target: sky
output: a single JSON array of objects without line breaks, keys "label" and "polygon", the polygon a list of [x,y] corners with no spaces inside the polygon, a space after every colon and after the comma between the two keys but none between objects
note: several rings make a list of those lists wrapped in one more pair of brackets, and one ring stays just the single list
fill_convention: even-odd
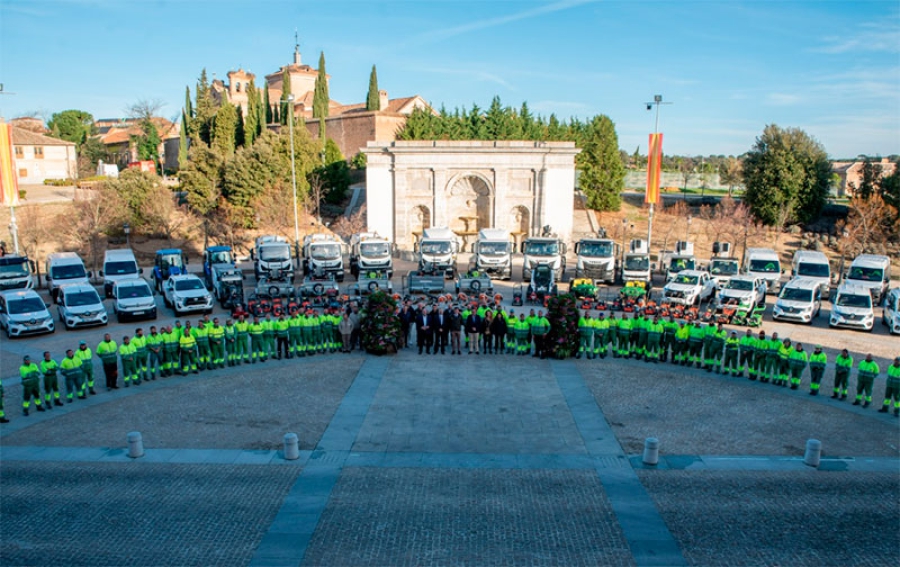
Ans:
[{"label": "sky", "polygon": [[140,100],[162,100],[162,115],[170,119],[179,116],[187,85],[193,90],[202,68],[221,79],[238,67],[264,76],[291,62],[296,31],[304,63],[316,66],[320,51],[325,54],[331,97],[342,103],[364,102],[371,66],[376,64],[379,85],[392,98],[419,94],[437,108],[487,107],[494,96],[514,108],[526,102],[534,113],[584,119],[603,113],[615,121],[621,149],[644,152],[657,115],[644,104],[658,94],[667,103],[659,108],[659,129],[664,135],[664,153],[678,155],[739,155],[749,150],[767,124],[800,128],[822,143],[831,158],[900,154],[900,1],[880,1],[665,1],[367,0],[264,0],[233,2],[226,0],[0,0],[0,117],[36,115],[46,118],[65,109],[87,110],[96,118],[123,117],[128,106]]}]

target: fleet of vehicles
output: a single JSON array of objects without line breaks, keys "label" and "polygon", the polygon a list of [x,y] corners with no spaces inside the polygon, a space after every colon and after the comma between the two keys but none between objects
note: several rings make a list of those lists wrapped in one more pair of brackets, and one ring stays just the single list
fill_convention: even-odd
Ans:
[{"label": "fleet of vehicles", "polygon": [[28,259],[27,255],[13,254],[8,254],[0,257],[0,291],[14,289],[33,289],[35,285],[34,279],[34,275],[36,268],[34,261]]},{"label": "fleet of vehicles", "polygon": [[153,271],[153,278],[157,292],[162,292],[164,282],[172,276],[186,273],[187,260],[180,249],[161,249],[156,252]]},{"label": "fleet of vehicles", "polygon": [[216,245],[205,248],[203,255],[203,266],[204,278],[208,289],[212,290],[215,286],[215,281],[218,275],[217,272],[228,270],[234,270],[236,267],[232,250],[230,246],[222,245]]},{"label": "fleet of vehicles", "polygon": [[59,319],[65,329],[69,330],[83,326],[108,325],[108,317],[106,309],[100,296],[94,287],[88,284],[66,284],[59,288],[57,298]]},{"label": "fleet of vehicles", "polygon": [[472,268],[483,274],[505,280],[511,279],[512,271],[512,259],[513,245],[509,232],[504,229],[487,228],[479,231],[477,239],[473,247],[473,257],[470,263]]},{"label": "fleet of vehicles", "polygon": [[822,290],[820,281],[815,278],[799,277],[791,280],[782,286],[772,312],[773,319],[777,321],[784,320],[812,324],[814,318],[819,315],[821,308]]},{"label": "fleet of vehicles", "polygon": [[818,282],[821,296],[826,299],[830,297],[830,288],[832,279],[831,268],[827,258],[824,253],[818,251],[798,250],[792,258],[791,271],[792,278],[802,277]]},{"label": "fleet of vehicles", "polygon": [[256,239],[251,255],[254,267],[254,275],[257,280],[263,275],[275,270],[279,271],[293,281],[295,270],[292,261],[290,246],[287,240],[280,236],[261,236]]},{"label": "fleet of vehicles", "polygon": [[874,328],[874,314],[872,293],[869,287],[846,281],[838,288],[832,307],[829,326],[870,331]]},{"label": "fleet of vehicles", "polygon": [[617,259],[619,255],[619,247],[612,239],[597,237],[595,238],[585,238],[578,241],[575,245],[575,251],[577,258],[574,278],[579,279],[588,279],[609,284],[613,284],[615,280],[617,271]]},{"label": "fleet of vehicles", "polygon": [[192,274],[171,275],[163,285],[164,300],[167,306],[172,307],[176,315],[191,312],[200,312],[211,313],[213,306],[213,298],[200,278]]},{"label": "fleet of vehicles", "polygon": [[882,255],[859,254],[852,262],[844,279],[844,283],[857,285],[869,290],[875,303],[878,304],[888,291],[890,282],[890,257]]},{"label": "fleet of vehicles", "polygon": [[691,306],[699,306],[704,300],[713,300],[716,290],[715,283],[707,272],[698,270],[682,270],[666,284],[663,290],[663,298],[670,303]]},{"label": "fleet of vehicles", "polygon": [[649,250],[646,241],[638,239],[634,239],[630,241],[628,251],[624,255],[621,272],[621,280],[624,285],[630,282],[643,282],[648,290],[652,283],[652,266],[650,261]]},{"label": "fleet of vehicles", "polygon": [[683,241],[677,241],[675,251],[664,251],[661,255],[661,266],[665,270],[666,282],[672,281],[676,275],[685,270],[694,270],[698,268],[696,259],[694,255],[694,246],[693,242]]},{"label": "fleet of vehicles", "polygon": [[388,239],[372,232],[352,234],[350,243],[349,266],[352,276],[360,280],[360,274],[365,274],[372,270],[386,273],[389,278],[393,276],[393,256],[394,246]]},{"label": "fleet of vehicles", "polygon": [[326,274],[332,274],[337,282],[343,282],[344,278],[343,253],[343,245],[335,236],[328,234],[314,234],[304,237],[302,253],[303,271],[304,275],[313,274],[321,275]]},{"label": "fleet of vehicles", "polygon": [[418,256],[418,268],[420,272],[430,274],[443,274],[446,279],[455,279],[457,272],[457,258],[460,248],[460,241],[458,236],[447,227],[431,227],[423,230],[422,238],[416,245]]},{"label": "fleet of vehicles", "polygon": [[527,238],[523,241],[521,249],[523,256],[523,262],[522,277],[523,281],[529,281],[531,277],[531,271],[539,265],[549,266],[553,271],[555,281],[565,281],[565,275],[567,246],[558,236],[550,234],[550,230],[544,230],[544,236],[535,236]]},{"label": "fleet of vehicles", "polygon": [[759,306],[764,306],[767,288],[765,280],[753,276],[737,275],[729,278],[728,282],[717,292],[717,310],[721,311],[723,307],[730,304],[741,310],[749,310]]},{"label": "fleet of vehicles", "polygon": [[745,256],[744,273],[766,280],[768,292],[775,293],[782,274],[782,270],[779,258],[777,254],[774,250],[765,248],[747,248]]},{"label": "fleet of vehicles", "polygon": [[725,288],[730,279],[740,273],[740,261],[736,258],[730,256],[731,250],[731,244],[727,242],[714,242],[712,248],[713,256],[706,268],[716,283],[717,289],[721,290]]}]

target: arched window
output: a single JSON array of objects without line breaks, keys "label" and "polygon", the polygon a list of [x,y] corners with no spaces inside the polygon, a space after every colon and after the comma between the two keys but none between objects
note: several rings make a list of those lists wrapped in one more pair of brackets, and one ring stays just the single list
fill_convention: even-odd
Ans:
[{"label": "arched window", "polygon": [[241,90],[241,86],[240,82],[236,82],[235,87],[236,92],[240,92]]}]

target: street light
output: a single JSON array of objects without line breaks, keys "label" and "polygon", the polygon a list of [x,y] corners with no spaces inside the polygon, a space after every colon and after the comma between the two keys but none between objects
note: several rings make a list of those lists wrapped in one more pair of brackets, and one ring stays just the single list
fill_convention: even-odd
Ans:
[{"label": "street light", "polygon": [[[653,101],[645,103],[648,111],[652,110],[654,105],[656,108],[654,130],[654,135],[659,133],[658,125],[659,123],[659,111],[660,105],[666,104],[668,105],[673,103],[669,102],[663,102],[662,94],[653,96]],[[648,225],[647,236],[648,258],[652,247],[652,233],[654,209],[654,203],[650,202],[649,206]],[[649,171],[651,159],[650,152],[651,148],[648,147],[648,190],[649,188]],[[658,166],[661,167],[661,162]]]},{"label": "street light", "polygon": [[130,225],[126,221],[123,225],[123,227],[124,233],[126,237],[126,247],[130,248],[130,235],[131,229]]},{"label": "street light", "polygon": [[286,99],[282,104],[289,104],[289,109],[290,113],[288,118],[289,122],[289,130],[291,154],[291,164],[293,196],[293,202],[295,242],[295,254],[299,260],[299,225],[297,195],[296,170],[295,161],[294,138],[293,128],[294,118],[294,108],[293,106],[294,96],[289,93]]},{"label": "street light", "polygon": [[624,271],[624,259],[626,246],[627,230],[628,221],[627,218],[622,218],[622,233],[623,237],[621,257],[620,263],[622,264]]},{"label": "street light", "polygon": [[693,220],[692,215],[688,215],[686,225],[686,231],[685,242],[689,241],[690,229]]}]

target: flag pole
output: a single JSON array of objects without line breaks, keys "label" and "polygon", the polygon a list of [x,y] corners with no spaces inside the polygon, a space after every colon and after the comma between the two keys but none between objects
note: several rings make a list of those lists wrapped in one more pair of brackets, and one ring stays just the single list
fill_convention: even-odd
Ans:
[{"label": "flag pole", "polygon": [[[658,181],[661,168],[662,155],[661,150],[661,142],[658,135],[659,111],[661,104],[672,104],[670,103],[663,103],[661,95],[654,95],[654,101],[645,104],[648,111],[655,105],[655,116],[654,135],[650,138],[656,141],[656,147],[648,147],[648,158],[647,162],[648,174],[648,183],[645,196],[649,204],[647,243],[648,254],[652,252],[652,234],[653,218],[655,210],[655,202],[660,198],[659,193]],[[656,166],[657,171],[651,172],[650,168],[654,161],[651,157],[651,152],[660,154],[658,162]],[[655,187],[652,197],[650,196],[651,185]]]},{"label": "flag pole", "polygon": [[20,253],[18,237],[18,230],[15,212],[16,206],[10,206],[10,220],[9,229],[12,236],[14,253],[18,255]]}]

